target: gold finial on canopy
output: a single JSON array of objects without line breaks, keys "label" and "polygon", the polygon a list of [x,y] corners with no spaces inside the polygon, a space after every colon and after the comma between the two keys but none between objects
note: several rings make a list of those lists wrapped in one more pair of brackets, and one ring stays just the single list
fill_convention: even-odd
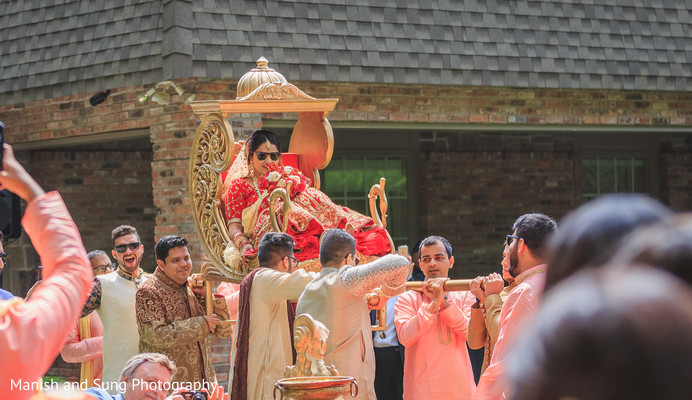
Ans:
[{"label": "gold finial on canopy", "polygon": [[288,83],[285,77],[280,73],[271,68],[268,67],[268,60],[262,56],[257,61],[257,67],[248,72],[241,77],[237,85],[237,99],[243,98],[265,83],[280,83],[284,84]]}]

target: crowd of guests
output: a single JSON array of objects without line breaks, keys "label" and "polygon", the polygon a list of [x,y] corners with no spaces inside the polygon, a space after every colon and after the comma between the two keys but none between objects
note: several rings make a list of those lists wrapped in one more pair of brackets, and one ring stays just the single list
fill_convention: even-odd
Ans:
[{"label": "crowd of guests", "polygon": [[[412,258],[391,254],[361,264],[354,234],[335,227],[322,232],[319,251],[320,273],[300,269],[293,236],[285,233],[264,233],[257,247],[258,266],[239,285],[224,283],[218,287],[211,305],[206,303],[205,287],[191,278],[192,263],[186,238],[165,235],[154,246],[157,266],[153,274],[145,274],[140,266],[145,246],[135,228],[124,224],[111,231],[113,264],[105,251],[86,253],[78,231],[58,193],[46,193],[14,158],[11,147],[5,144],[0,185],[20,195],[27,203],[23,225],[41,258],[44,279],[24,300],[9,296],[0,302],[0,398],[29,399],[41,388],[31,384],[41,378],[59,353],[69,362],[80,362],[85,393],[98,399],[189,399],[197,389],[218,400],[231,399],[271,399],[275,384],[295,361],[293,322],[297,315],[308,314],[325,327],[315,353],[323,357],[325,367],[314,372],[355,377],[359,387],[358,399],[626,399],[683,398],[692,392],[692,266],[692,217],[677,215],[652,198],[636,195],[605,196],[574,210],[559,224],[544,213],[521,214],[505,236],[498,272],[473,279],[467,292],[446,289],[451,268],[464,268],[455,264],[453,248],[445,237],[430,235],[413,248]],[[210,341],[213,336],[231,341],[229,382],[218,384]],[[371,310],[387,309],[387,329],[372,333]],[[414,279],[414,265],[423,274],[420,289],[406,291],[407,281]]]}]

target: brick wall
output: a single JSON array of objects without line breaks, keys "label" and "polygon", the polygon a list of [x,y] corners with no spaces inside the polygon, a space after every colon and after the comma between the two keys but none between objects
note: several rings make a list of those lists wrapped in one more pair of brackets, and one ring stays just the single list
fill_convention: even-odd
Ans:
[{"label": "brick wall", "polygon": [[293,82],[308,94],[318,97],[336,97],[340,99],[335,111],[329,114],[329,120],[417,122],[528,125],[614,125],[641,126],[692,125],[692,95],[688,92],[659,92],[600,90],[574,90],[449,86],[391,85],[352,83],[327,83]]},{"label": "brick wall", "polygon": [[[574,171],[574,157],[571,138],[565,135],[512,133],[501,134],[487,133],[448,133],[423,142],[423,150],[419,156],[420,216],[421,237],[434,234],[446,237],[454,248],[456,265],[449,274],[456,278],[467,278],[498,271],[500,267],[502,244],[506,234],[510,233],[513,222],[520,215],[529,212],[543,212],[558,220],[577,203],[579,194],[575,192]],[[446,147],[448,151],[440,151],[439,147]]]},{"label": "brick wall", "polygon": [[85,152],[79,151],[60,152],[56,151],[33,151],[29,170],[45,190],[59,190],[80,231],[87,252],[98,248],[109,252],[112,248],[110,234],[112,229],[122,224],[131,225],[138,229],[139,234],[146,247],[142,267],[151,273],[155,264],[153,251],[155,210],[153,206],[151,163],[153,153],[141,151],[120,152],[92,151]]}]

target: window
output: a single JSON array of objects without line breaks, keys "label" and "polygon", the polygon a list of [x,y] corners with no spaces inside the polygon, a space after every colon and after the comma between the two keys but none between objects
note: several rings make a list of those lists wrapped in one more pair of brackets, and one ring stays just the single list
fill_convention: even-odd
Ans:
[{"label": "window", "polygon": [[352,157],[334,157],[327,168],[323,172],[323,183],[321,189],[336,203],[347,207],[364,214],[370,216],[368,194],[372,186],[378,183],[381,177],[386,177],[385,193],[388,199],[387,220],[388,224],[387,229],[396,245],[408,243],[408,227],[407,216],[408,202],[406,160],[402,157]]},{"label": "window", "polygon": [[647,163],[645,158],[623,157],[586,157],[581,160],[582,194],[585,199],[592,199],[603,194],[612,193],[647,193]]}]

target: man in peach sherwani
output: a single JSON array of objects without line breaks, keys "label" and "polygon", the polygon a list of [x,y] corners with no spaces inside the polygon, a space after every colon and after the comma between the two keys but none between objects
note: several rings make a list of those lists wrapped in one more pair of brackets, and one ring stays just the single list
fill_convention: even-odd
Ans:
[{"label": "man in peach sherwani", "polygon": [[494,348],[490,364],[480,379],[477,391],[474,396],[474,400],[495,400],[507,398],[505,391],[507,387],[507,382],[504,369],[506,361],[511,355],[512,346],[514,341],[524,325],[530,323],[537,311],[545,280],[546,270],[545,258],[549,238],[557,231],[557,225],[554,220],[543,214],[524,214],[515,221],[513,228],[513,234],[507,236],[507,242],[510,264],[509,273],[515,277],[514,286],[504,302],[500,313],[499,330],[498,338]]},{"label": "man in peach sherwani", "polygon": [[405,347],[404,384],[404,400],[429,399],[471,399],[475,386],[472,368],[466,344],[467,325],[471,307],[475,301],[475,297],[469,292],[444,292],[444,284],[448,277],[448,271],[455,264],[451,246],[445,238],[437,236],[430,236],[421,242],[419,255],[421,268],[427,279],[422,292],[409,291],[400,296],[395,307],[395,323],[399,340]]},{"label": "man in peach sherwani", "polygon": [[0,186],[17,194],[26,201],[27,205],[22,223],[40,257],[43,267],[44,283],[35,289],[30,300],[25,302],[17,298],[0,302],[0,354],[3,360],[0,364],[0,399],[11,399],[22,400],[30,398],[35,392],[37,380],[46,372],[58,354],[71,328],[76,324],[82,307],[89,293],[93,274],[77,228],[58,192],[45,193],[38,184],[15,159],[11,146],[4,144],[3,171],[0,171]]}]

